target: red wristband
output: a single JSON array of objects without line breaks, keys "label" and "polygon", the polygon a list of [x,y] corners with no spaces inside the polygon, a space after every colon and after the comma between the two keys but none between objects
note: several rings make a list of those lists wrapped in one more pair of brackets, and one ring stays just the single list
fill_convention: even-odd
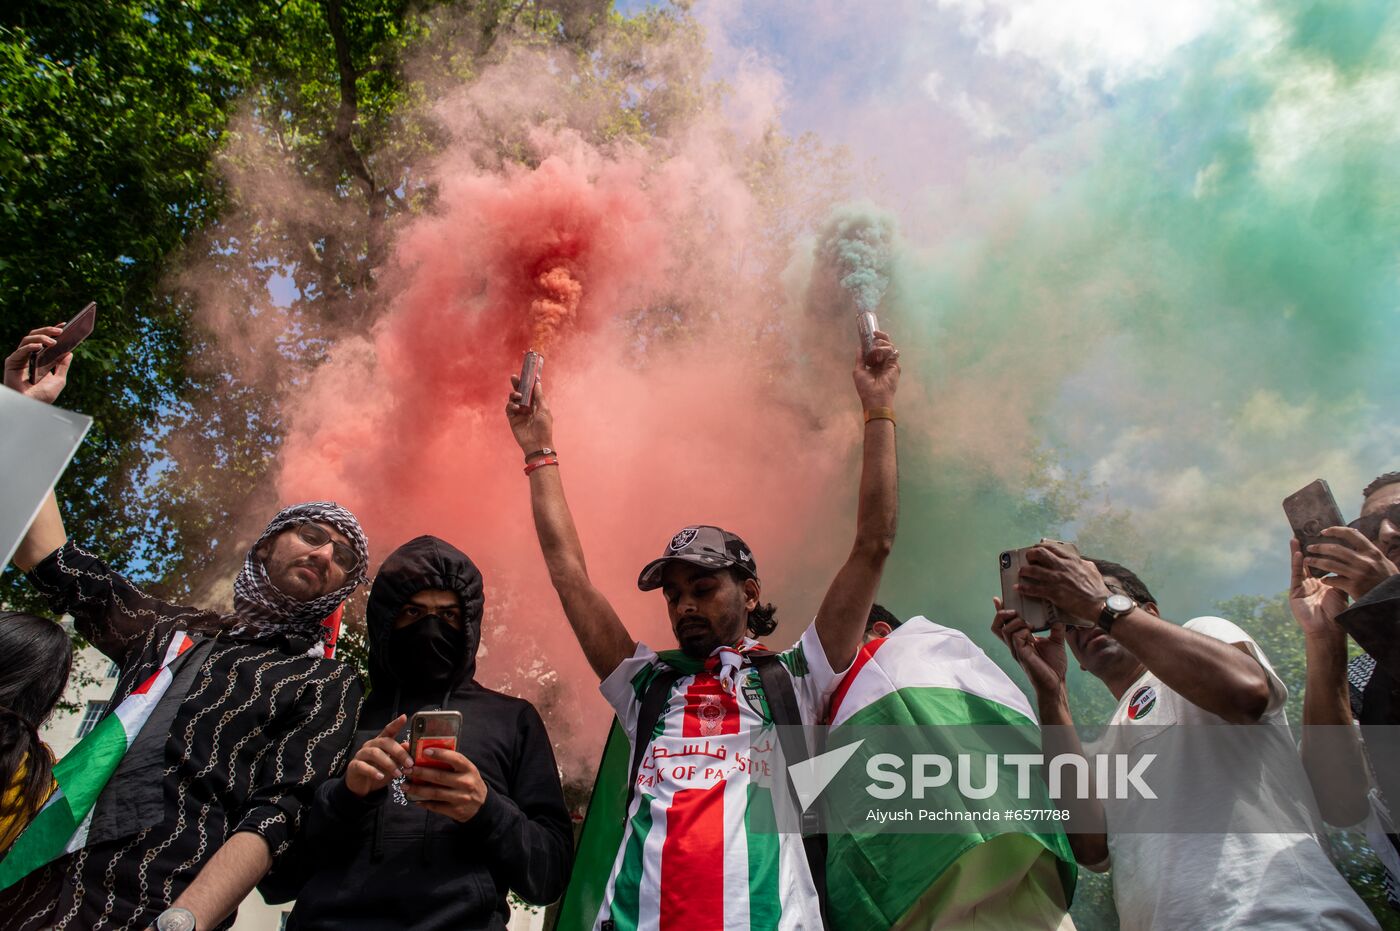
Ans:
[{"label": "red wristband", "polygon": [[560,460],[555,456],[550,456],[544,458],[538,459],[526,465],[523,470],[524,474],[527,476],[540,468],[547,466],[557,466]]}]

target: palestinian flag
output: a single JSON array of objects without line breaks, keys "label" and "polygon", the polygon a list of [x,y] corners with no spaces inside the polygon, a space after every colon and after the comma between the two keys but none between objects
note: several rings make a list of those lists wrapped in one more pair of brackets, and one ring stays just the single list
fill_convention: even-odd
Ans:
[{"label": "palestinian flag", "polygon": [[104,787],[173,680],[175,661],[195,643],[184,631],[177,631],[168,647],[159,669],[121,702],[113,713],[107,715],[53,768],[56,789],[0,863],[0,889],[8,888],[35,870],[84,846],[95,805]]},{"label": "palestinian flag", "polygon": [[[607,892],[611,870],[623,840],[628,802],[628,785],[631,772],[631,745],[626,733],[614,716],[596,776],[593,790],[578,842],[574,867],[569,884],[562,899],[553,931],[589,931],[593,928]],[[698,672],[703,665],[678,650],[668,650],[657,653],[667,664],[688,674]]]},{"label": "palestinian flag", "polygon": [[[831,833],[827,869],[830,918],[834,931],[959,926],[958,916],[987,922],[989,909],[1012,909],[1016,927],[1056,927],[1072,896],[1077,869],[1064,832],[1024,833],[1012,825],[1000,833]],[[1028,700],[1005,673],[965,634],[915,616],[888,636],[865,644],[832,700],[830,746],[840,745],[842,727],[1004,725],[1017,729],[1038,748],[1038,726]],[[924,799],[926,805],[956,810],[966,803],[956,791]],[[1033,808],[1052,808],[1036,781],[1042,799],[1021,803]],[[957,741],[959,732],[949,730],[949,740]]]}]

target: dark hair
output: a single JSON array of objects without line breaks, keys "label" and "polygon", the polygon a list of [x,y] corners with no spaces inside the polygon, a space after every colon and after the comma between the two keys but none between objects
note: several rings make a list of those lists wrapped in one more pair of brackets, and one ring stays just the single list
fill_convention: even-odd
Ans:
[{"label": "dark hair", "polygon": [[1132,571],[1120,564],[1104,559],[1089,558],[1103,576],[1112,576],[1121,582],[1126,594],[1140,604],[1156,604],[1156,600],[1143,581]]},{"label": "dark hair", "polygon": [[[49,796],[52,788],[52,762],[48,750],[40,742],[39,727],[57,705],[67,684],[72,661],[72,643],[68,634],[60,625],[44,618],[18,612],[0,612],[0,794],[14,787],[19,791],[11,803],[0,802],[0,824],[12,820],[24,824],[35,814]],[[22,768],[23,780],[17,786],[15,779]]]},{"label": "dark hair", "polygon": [[899,627],[903,622],[882,605],[876,603],[872,605],[864,630],[868,633],[877,622],[884,622],[892,629]]},{"label": "dark hair", "polygon": [[[776,614],[776,607],[771,603],[760,603],[748,613],[747,622],[747,628],[755,638],[765,636],[772,633],[777,627]],[[731,566],[729,572],[737,584],[741,585],[752,577],[738,568]]]},{"label": "dark hair", "polygon": [[1400,471],[1392,471],[1380,475],[1367,485],[1363,491],[1363,500],[1370,497],[1375,492],[1388,485],[1400,483]]}]

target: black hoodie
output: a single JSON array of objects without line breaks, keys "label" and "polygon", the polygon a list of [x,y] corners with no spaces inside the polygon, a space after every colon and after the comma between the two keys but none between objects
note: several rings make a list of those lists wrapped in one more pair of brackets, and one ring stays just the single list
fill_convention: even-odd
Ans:
[{"label": "black hoodie", "polygon": [[[508,889],[532,904],[550,903],[564,891],[570,871],[572,832],[549,739],[539,715],[529,702],[486,689],[473,680],[482,616],[482,581],[479,571],[463,553],[435,537],[423,536],[404,544],[385,560],[372,587],[367,610],[371,691],[363,706],[355,741],[356,750],[398,715],[442,707],[463,713],[458,750],[476,765],[489,789],[480,811],[465,824],[398,799],[386,788],[359,799],[337,777],[321,785],[290,868],[271,877],[260,887],[275,900],[297,899],[287,928],[303,931],[404,928],[425,931],[506,928]],[[386,659],[394,615],[410,596],[426,588],[454,591],[461,601],[466,644],[456,682],[437,694],[416,694],[413,682],[399,682]]]}]

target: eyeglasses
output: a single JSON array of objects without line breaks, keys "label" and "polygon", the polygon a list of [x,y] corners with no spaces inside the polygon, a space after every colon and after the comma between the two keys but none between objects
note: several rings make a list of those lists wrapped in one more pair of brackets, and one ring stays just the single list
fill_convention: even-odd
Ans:
[{"label": "eyeglasses", "polygon": [[294,530],[300,539],[314,549],[318,549],[328,542],[332,543],[333,562],[349,576],[359,566],[359,557],[349,546],[332,540],[328,531],[319,525],[312,523],[304,523],[296,526]]},{"label": "eyeglasses", "polygon": [[1347,526],[1358,531],[1371,541],[1377,541],[1382,523],[1388,520],[1396,527],[1400,527],[1400,502],[1391,505],[1383,510],[1361,517],[1351,522]]}]

